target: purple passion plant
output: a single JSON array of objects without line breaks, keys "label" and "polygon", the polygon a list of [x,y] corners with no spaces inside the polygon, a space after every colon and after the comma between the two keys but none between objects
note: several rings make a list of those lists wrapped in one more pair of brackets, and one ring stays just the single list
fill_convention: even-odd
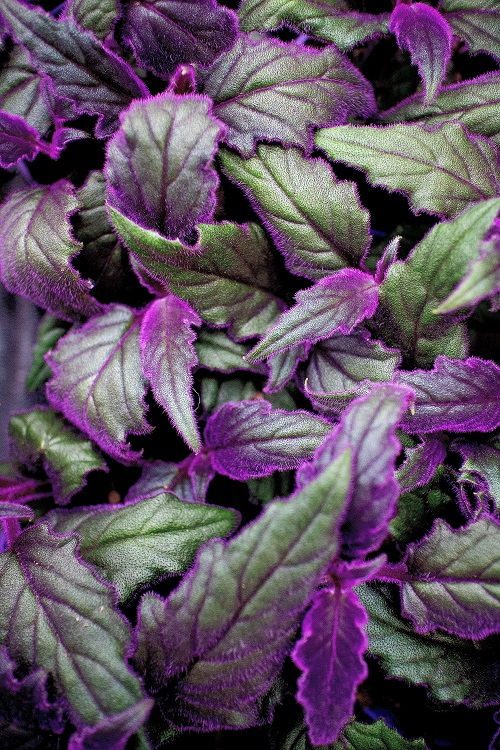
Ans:
[{"label": "purple passion plant", "polygon": [[[61,3],[0,0],[0,277],[5,288],[40,308],[40,325],[26,386],[38,403],[9,420],[10,452],[0,478],[0,747],[28,750],[154,750],[161,747],[231,748],[243,739],[277,750],[404,750],[472,746],[430,730],[426,715],[439,703],[441,715],[473,723],[477,750],[500,747],[493,715],[500,700],[500,4],[494,0],[385,1],[245,0],[67,0]],[[400,706],[412,705],[413,722]]]}]

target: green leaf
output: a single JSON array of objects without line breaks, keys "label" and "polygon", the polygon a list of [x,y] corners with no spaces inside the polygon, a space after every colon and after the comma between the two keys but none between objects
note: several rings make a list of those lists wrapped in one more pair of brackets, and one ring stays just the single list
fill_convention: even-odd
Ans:
[{"label": "green leaf", "polygon": [[469,262],[479,256],[482,239],[490,227],[500,208],[500,198],[479,203],[454,220],[437,224],[413,250],[407,260],[394,263],[389,269],[380,290],[380,306],[383,311],[382,329],[387,335],[385,340],[401,347],[405,355],[416,364],[425,367],[432,366],[435,357],[446,349],[454,340],[458,342],[458,355],[447,355],[458,359],[466,355],[466,350],[460,353],[461,327],[435,315],[434,310],[462,279],[467,270]]},{"label": "green leaf", "polygon": [[400,191],[408,197],[415,213],[426,212],[449,218],[454,217],[473,204],[496,196],[500,189],[500,170],[497,147],[490,141],[480,136],[469,134],[459,122],[448,122],[431,130],[417,124],[390,125],[383,127],[346,125],[319,130],[315,136],[316,146],[324,150],[332,160],[342,162],[366,172],[372,185],[385,187],[390,191]]},{"label": "green leaf", "polygon": [[154,231],[144,229],[110,207],[110,216],[117,230],[138,262],[154,279],[162,284],[178,297],[191,305],[206,322],[217,327],[229,324],[229,334],[238,339],[252,337],[264,332],[269,324],[274,321],[282,308],[282,302],[274,295],[278,282],[274,272],[272,255],[263,231],[257,224],[239,225],[229,223],[217,224],[202,224],[198,226],[199,238],[196,247],[186,246],[178,240],[168,240]]},{"label": "green leaf", "polygon": [[368,211],[361,207],[355,183],[337,180],[329,165],[321,159],[308,159],[296,148],[285,149],[281,146],[259,144],[252,159],[244,159],[228,149],[220,149],[219,156],[224,170],[228,176],[242,188],[285,257],[288,269],[293,273],[313,279],[318,279],[344,267],[358,265],[370,244]]},{"label": "green leaf", "polygon": [[346,50],[376,34],[388,34],[389,13],[382,13],[377,15],[352,11],[344,0],[291,0],[287,3],[280,0],[243,0],[239,10],[240,28],[245,31],[273,30],[283,26],[291,26],[301,32],[328,42],[333,42],[340,50]]},{"label": "green leaf", "polygon": [[98,39],[103,40],[112,33],[114,25],[119,15],[119,9],[117,0],[69,0],[64,11],[64,16],[73,18],[82,29],[92,31]]},{"label": "green leaf", "polygon": [[47,313],[43,318],[38,329],[37,340],[33,352],[31,367],[26,379],[25,386],[28,393],[32,393],[51,377],[52,371],[45,361],[44,355],[51,351],[57,342],[67,331],[67,327],[57,318]]},{"label": "green leaf", "polygon": [[475,485],[479,484],[476,478],[477,474],[486,484],[488,493],[494,501],[497,510],[500,510],[500,448],[496,448],[488,445],[480,444],[468,444],[466,443],[459,448],[465,459],[460,471],[460,482],[468,481]]},{"label": "green leaf", "polygon": [[440,5],[440,10],[450,25],[455,35],[465,41],[473,54],[482,51],[493,56],[498,60],[500,56],[500,9],[497,0],[444,0]]},{"label": "green leaf", "polygon": [[194,345],[200,367],[226,373],[230,373],[236,370],[249,370],[263,373],[264,369],[263,365],[249,363],[244,358],[249,351],[249,347],[233,341],[224,330],[211,330],[203,327],[199,332]]},{"label": "green leaf", "polygon": [[50,524],[54,532],[61,534],[77,533],[80,538],[79,554],[83,560],[93,566],[105,580],[111,582],[118,588],[121,601],[125,601],[142,585],[153,582],[163,576],[183,573],[190,567],[200,546],[209,539],[226,536],[237,526],[239,518],[237,512],[226,508],[181,500],[169,492],[134,503],[116,507],[96,506],[65,511],[55,510],[44,517],[44,521]]},{"label": "green leaf", "polygon": [[10,550],[0,555],[0,643],[5,644],[13,660],[33,670],[42,666],[49,670],[67,703],[71,720],[78,726],[94,726],[140,703],[143,697],[140,681],[129,669],[125,660],[131,645],[131,629],[125,619],[116,612],[114,592],[86,566],[80,563],[75,554],[77,543],[75,536],[62,538],[53,534],[45,523],[23,531]]},{"label": "green leaf", "polygon": [[49,97],[45,100],[44,95],[48,94],[46,81],[31,63],[27,50],[17,45],[12,48],[9,58],[0,71],[0,110],[16,115],[22,118],[43,136],[53,124],[51,108],[48,103]]},{"label": "green leaf", "polygon": [[53,410],[38,407],[29,412],[15,415],[10,419],[9,430],[14,460],[24,469],[33,470],[41,463],[51,482],[55,501],[62,504],[67,502],[85,484],[87,475],[91,470],[106,469],[106,464],[89,441],[68,426],[62,418]]},{"label": "green leaf", "polygon": [[472,260],[468,267],[467,273],[448,297],[434,310],[435,314],[453,312],[475,304],[484,299],[494,295],[500,290],[500,246],[498,236],[493,239],[482,243],[480,256]]},{"label": "green leaf", "polygon": [[419,739],[412,741],[407,740],[400,735],[395,729],[389,728],[381,718],[375,723],[368,725],[355,721],[345,728],[342,739],[332,745],[331,750],[426,750],[426,746],[423,739]]}]

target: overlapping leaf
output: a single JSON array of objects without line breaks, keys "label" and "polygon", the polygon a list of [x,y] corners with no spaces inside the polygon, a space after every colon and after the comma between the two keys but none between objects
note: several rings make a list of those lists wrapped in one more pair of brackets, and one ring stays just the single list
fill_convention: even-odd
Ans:
[{"label": "overlapping leaf", "polygon": [[427,750],[424,740],[420,739],[410,741],[402,737],[395,729],[390,727],[381,719],[369,725],[355,721],[346,727],[341,740],[333,745],[331,750]]},{"label": "overlapping leaf", "polygon": [[237,370],[245,370],[264,371],[264,366],[260,364],[254,364],[247,362],[244,358],[249,351],[248,347],[241,343],[235,342],[228,336],[226,331],[202,328],[198,333],[194,346],[200,367],[227,373],[233,372]]},{"label": "overlapping leaf", "polygon": [[294,375],[300,362],[308,358],[308,344],[299,344],[299,345],[278,353],[272,356],[268,359],[269,377],[265,387],[265,392],[270,393],[279,392]]},{"label": "overlapping leaf", "polygon": [[395,474],[402,490],[407,491],[427,484],[432,478],[437,468],[444,460],[446,456],[446,447],[440,435],[426,435],[421,444],[414,448],[406,449],[407,458],[403,464]]},{"label": "overlapping leaf", "polygon": [[461,469],[461,481],[467,480],[480,487],[485,486],[489,495],[493,500],[497,509],[500,509],[500,450],[498,446],[496,447],[484,444],[465,443],[458,446],[461,454],[465,459]]},{"label": "overlapping leaf", "polygon": [[500,10],[496,0],[483,0],[479,3],[475,0],[444,0],[440,5],[440,9],[449,23],[455,35],[464,40],[472,53],[483,51],[493,55],[496,59],[500,59]]},{"label": "overlapping leaf", "polygon": [[140,479],[130,488],[125,501],[130,502],[163,494],[167,491],[175,495],[180,499],[196,502],[204,502],[209,484],[214,475],[211,458],[208,454],[201,453],[196,455],[190,455],[183,461],[178,463],[158,461],[144,465]]},{"label": "overlapping leaf", "polygon": [[40,150],[44,149],[44,145],[40,140],[38,132],[21,118],[6,112],[0,111],[0,167],[7,168],[13,166],[21,159],[25,159],[29,161],[33,160]]},{"label": "overlapping leaf", "polygon": [[66,4],[64,10],[64,17],[73,18],[82,29],[91,31],[98,39],[103,40],[112,33],[115,23],[119,16],[119,6],[117,0],[69,0]]},{"label": "overlapping leaf", "polygon": [[33,392],[45,382],[50,377],[52,373],[44,358],[47,353],[52,349],[62,335],[66,332],[67,328],[62,321],[47,313],[42,319],[38,330],[36,342],[33,351],[31,367],[26,379],[25,385],[27,392]]},{"label": "overlapping leaf", "polygon": [[481,300],[492,296],[500,291],[500,238],[497,236],[482,243],[479,257],[472,260],[464,277],[447,298],[436,308],[435,313],[441,313],[456,312],[462,308],[477,304]]},{"label": "overlapping leaf", "polygon": [[17,45],[12,50],[7,63],[2,68],[0,72],[0,109],[11,114],[22,118],[42,135],[46,133],[52,124],[52,114],[47,95],[47,85],[43,78],[32,65],[25,49]]}]

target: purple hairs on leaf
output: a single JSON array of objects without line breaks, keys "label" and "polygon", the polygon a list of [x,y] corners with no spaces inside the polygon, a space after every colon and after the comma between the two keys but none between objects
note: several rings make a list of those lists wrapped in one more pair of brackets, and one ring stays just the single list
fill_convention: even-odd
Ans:
[{"label": "purple hairs on leaf", "polygon": [[332,429],[331,425],[321,418],[304,411],[287,412],[282,410],[273,410],[270,403],[262,399],[260,400],[224,404],[208,419],[204,434],[205,446],[212,451],[213,468],[218,472],[236,479],[242,480],[269,475],[274,471],[294,468],[309,457]]},{"label": "purple hairs on leaf", "polygon": [[110,718],[105,719],[97,725],[92,727],[86,727],[71,736],[68,743],[68,750],[124,750],[129,739],[146,721],[154,703],[153,699],[144,699],[120,713]]},{"label": "purple hairs on leaf", "polygon": [[451,56],[452,31],[448,23],[440,12],[430,6],[420,2],[410,4],[400,3],[393,9],[389,26],[389,31],[395,34],[399,47],[409,51],[412,63],[418,66],[419,73],[424,85],[425,104],[430,104],[435,98],[443,78],[446,72],[446,68]]},{"label": "purple hairs on leaf", "polygon": [[298,682],[297,699],[304,709],[311,742],[315,745],[326,745],[336,741],[341,731],[353,714],[357,686],[366,677],[368,670],[363,655],[368,645],[364,629],[368,619],[368,614],[354,592],[335,587],[321,590],[315,595],[312,606],[304,618],[301,637],[292,653],[293,661],[303,672]]},{"label": "purple hairs on leaf", "polygon": [[219,5],[213,0],[134,0],[127,7],[124,25],[124,39],[131,47],[139,64],[161,77],[167,77],[178,63],[190,64],[198,64],[206,67],[213,63],[217,56],[233,44],[237,36],[238,21],[235,13],[227,8]]},{"label": "purple hairs on leaf", "polygon": [[167,412],[173,424],[191,449],[196,452],[200,450],[200,440],[194,413],[194,406],[192,394],[192,368],[197,365],[197,359],[193,344],[196,337],[192,330],[192,326],[200,326],[202,321],[190,306],[173,295],[169,295],[151,303],[145,312],[142,321],[140,335],[140,344],[144,376],[148,378],[156,400]]},{"label": "purple hairs on leaf", "polygon": [[396,474],[401,490],[407,492],[415,488],[427,484],[432,478],[437,468],[444,460],[447,454],[446,445],[441,436],[437,435],[429,435],[424,437],[421,444],[414,448],[406,449],[407,458]]},{"label": "purple hairs on leaf", "polygon": [[172,238],[188,234],[198,222],[211,221],[215,200],[215,190],[218,184],[217,175],[211,164],[218,142],[224,131],[224,126],[212,117],[210,99],[197,95],[177,96],[169,91],[147,100],[133,103],[120,119],[121,127],[108,144],[106,174],[108,184],[107,199],[110,206],[140,226]]},{"label": "purple hairs on leaf", "polygon": [[201,453],[196,455],[192,454],[179,464],[160,461],[148,464],[144,464],[141,477],[130,489],[126,497],[126,502],[131,502],[158,495],[167,492],[171,492],[181,499],[197,502],[205,502],[208,487],[215,473],[212,467],[212,462],[210,454]]},{"label": "purple hairs on leaf", "polygon": [[410,399],[411,390],[392,384],[374,385],[369,394],[353,401],[343,414],[341,420],[316,452],[312,461],[302,466],[297,473],[297,486],[303,487],[348,447],[352,448],[353,472],[351,499],[342,525],[342,553],[349,558],[365,555],[378,547],[388,533],[388,523],[394,514],[396,501],[399,494],[399,486],[394,477],[394,464],[401,447],[395,436],[395,429]]},{"label": "purple hairs on leaf", "polygon": [[32,127],[25,122],[22,118],[0,110],[0,166],[4,168],[8,168],[16,164],[20,159],[33,160],[38,153],[42,150],[46,152],[46,145],[41,142],[38,132]]},{"label": "purple hairs on leaf", "polygon": [[396,373],[395,380],[412,388],[415,394],[414,406],[403,417],[401,424],[402,429],[411,433],[424,433],[448,430],[459,432],[479,431],[488,432],[497,428],[500,424],[500,367],[493,362],[473,357],[463,360],[454,360],[440,355],[436,360],[433,371],[416,370]]},{"label": "purple hairs on leaf", "polygon": [[34,516],[33,510],[27,506],[18,503],[0,502],[0,518],[21,518],[33,520]]}]

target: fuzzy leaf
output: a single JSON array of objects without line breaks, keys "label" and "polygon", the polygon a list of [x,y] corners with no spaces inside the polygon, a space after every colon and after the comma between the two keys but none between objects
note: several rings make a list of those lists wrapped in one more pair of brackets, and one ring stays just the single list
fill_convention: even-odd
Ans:
[{"label": "fuzzy leaf", "polygon": [[383,330],[387,335],[385,339],[400,346],[408,358],[423,366],[431,366],[437,354],[444,352],[442,340],[454,319],[441,318],[434,313],[434,309],[446,298],[467,272],[469,262],[479,257],[482,240],[491,226],[500,207],[500,199],[493,199],[474,206],[453,221],[440,223],[433,227],[420,243],[416,246],[405,261],[398,261],[391,266],[380,289],[380,307],[383,312]]},{"label": "fuzzy leaf", "polygon": [[64,179],[50,186],[26,189],[13,193],[0,207],[0,275],[4,284],[11,292],[29,297],[32,301],[64,320],[76,320],[82,315],[89,316],[103,308],[89,293],[89,286],[72,267],[70,261],[82,248],[72,237],[69,217],[79,206],[73,193],[71,184]]},{"label": "fuzzy leaf", "polygon": [[331,750],[427,750],[424,740],[420,739],[410,741],[402,737],[395,729],[388,727],[382,719],[378,719],[375,723],[368,725],[355,721],[346,727],[342,736],[342,740],[334,744]]},{"label": "fuzzy leaf", "polygon": [[0,556],[0,641],[7,645],[10,657],[33,670],[42,667],[50,671],[67,704],[71,720],[78,726],[93,726],[139,703],[143,697],[139,680],[128,668],[125,660],[131,644],[130,625],[116,612],[114,592],[99,580],[89,568],[81,564],[75,555],[76,538],[55,536],[44,523],[26,530],[19,536],[11,549]]},{"label": "fuzzy leaf", "polygon": [[496,144],[500,146],[500,73],[496,71],[472,79],[441,88],[432,104],[424,104],[423,93],[417,93],[404,100],[393,108],[380,115],[384,123],[391,123],[416,120],[429,127],[455,120],[460,122],[471,131],[491,138]]},{"label": "fuzzy leaf", "polygon": [[481,136],[469,134],[459,122],[448,122],[429,129],[417,124],[390,125],[383,127],[346,125],[320,130],[315,136],[315,145],[324,150],[332,160],[339,161],[367,172],[370,182],[374,185],[401,192],[409,198],[414,213],[426,212],[450,218],[455,216],[475,203],[496,196],[500,189],[500,171],[498,152],[493,143]]},{"label": "fuzzy leaf", "polygon": [[34,520],[34,511],[29,507],[18,503],[2,502],[0,504],[0,518],[16,518]]},{"label": "fuzzy leaf", "polygon": [[55,501],[61,504],[67,503],[70,499],[86,482],[87,475],[90,471],[107,468],[104,462],[90,442],[70,428],[53,410],[38,407],[29,412],[14,415],[9,422],[9,435],[11,439],[11,452],[15,461],[19,466],[32,471],[41,463],[51,482]]},{"label": "fuzzy leaf", "polygon": [[174,294],[192,306],[207,323],[216,326],[229,325],[229,334],[239,340],[261,334],[281,311],[283,304],[274,294],[278,283],[274,270],[272,256],[264,232],[257,224],[239,225],[228,223],[217,225],[201,224],[198,228],[200,237],[196,247],[184,246],[181,241],[168,240],[154,232],[143,229],[114,210],[110,209],[111,218],[117,230],[141,266]]},{"label": "fuzzy leaf", "polygon": [[494,501],[496,509],[500,511],[500,450],[489,445],[465,443],[459,446],[460,453],[465,460],[461,468],[461,481],[467,480],[477,484],[477,480],[473,478],[478,474],[480,483],[485,484],[488,493]]},{"label": "fuzzy leaf", "polygon": [[20,159],[33,160],[40,150],[44,149],[44,144],[40,141],[38,132],[21,118],[6,112],[0,111],[0,167],[7,168],[14,166]]},{"label": "fuzzy leaf", "polygon": [[333,275],[322,278],[311,287],[296,294],[296,305],[281,316],[277,324],[269,329],[261,341],[247,356],[250,361],[262,359],[305,342],[313,343],[329,337],[338,331],[348,335],[360,321],[374,314],[378,301],[378,287],[372,276],[355,269],[345,269]]},{"label": "fuzzy leaf", "polygon": [[449,701],[477,708],[496,703],[500,700],[500,679],[496,662],[499,640],[493,636],[480,642],[463,639],[438,631],[423,635],[416,632],[413,624],[400,616],[397,588],[383,583],[361,585],[356,591],[369,614],[367,632],[369,640],[369,652],[379,658],[388,675],[404,679],[416,684],[425,684],[433,696],[441,701]]},{"label": "fuzzy leaf", "polygon": [[264,400],[257,400],[223,405],[208,420],[204,435],[206,447],[211,449],[214,469],[218,472],[236,479],[243,480],[270,474],[274,471],[295,468],[303,461],[309,458],[330,431],[332,426],[320,418],[305,411],[286,412],[282,410],[272,410],[270,403]]},{"label": "fuzzy leaf", "polygon": [[190,455],[184,461],[177,463],[159,461],[147,464],[143,468],[141,477],[129,490],[125,502],[130,502],[163,494],[167,491],[175,495],[180,499],[195,502],[205,502],[206,494],[210,482],[214,475],[210,456],[202,453],[197,455]]},{"label": "fuzzy leaf", "polygon": [[431,533],[418,544],[410,545],[405,562],[409,574],[403,572],[402,595],[404,614],[412,619],[418,632],[423,633],[440,628],[464,638],[481,639],[493,632],[500,632],[500,561],[498,551],[500,535],[500,525],[492,517],[484,516],[465,527],[454,530],[440,519],[436,521]]},{"label": "fuzzy leaf", "polygon": [[106,718],[93,727],[86,727],[72,735],[68,744],[68,750],[125,750],[129,739],[146,722],[154,701],[145,699],[111,718]]},{"label": "fuzzy leaf", "polygon": [[407,50],[410,54],[412,64],[417,65],[424,87],[424,101],[427,105],[434,100],[444,76],[451,56],[452,31],[449,25],[441,13],[430,6],[420,2],[409,5],[400,3],[393,9],[389,26],[389,31],[395,34],[400,49]]},{"label": "fuzzy leaf", "polygon": [[202,328],[198,334],[194,346],[200,367],[226,373],[230,373],[239,370],[251,370],[260,372],[265,369],[263,365],[248,363],[244,358],[248,351],[248,347],[229,338],[226,331]]},{"label": "fuzzy leaf", "polygon": [[71,19],[55,20],[48,14],[24,5],[16,0],[2,0],[1,14],[16,40],[26,48],[39,71],[48,75],[57,95],[72,100],[78,112],[99,116],[96,131],[97,137],[104,138],[116,130],[119,112],[129,104],[132,99],[147,96],[148,91],[126,62],[102,45],[91,32],[84,31]]},{"label": "fuzzy leaf", "polygon": [[415,488],[427,484],[432,478],[438,466],[445,460],[447,452],[446,447],[441,437],[433,435],[429,435],[424,438],[421,444],[414,448],[406,449],[407,458],[403,464],[396,473],[396,477],[400,485],[401,490],[406,492]]},{"label": "fuzzy leaf", "polygon": [[338,548],[338,526],[349,488],[350,454],[346,452],[308,486],[287,501],[277,501],[267,506],[258,519],[227,544],[212,542],[201,551],[193,568],[166,602],[153,595],[147,595],[142,599],[136,661],[140,669],[162,684],[174,675],[185,672],[177,683],[175,702],[168,709],[167,715],[175,724],[205,729],[219,727],[239,727],[260,723],[258,701],[269,688],[284,659],[290,639],[298,623],[298,617],[312,595],[321,575]]},{"label": "fuzzy leaf", "polygon": [[144,228],[175,238],[190,232],[199,221],[211,221],[215,200],[214,194],[219,180],[210,164],[224,127],[211,116],[211,103],[207,98],[194,95],[178,96],[167,91],[153,98],[133,103],[121,118],[121,127],[108,144],[106,172],[108,186],[107,201],[110,206]]},{"label": "fuzzy leaf", "polygon": [[450,25],[454,34],[465,41],[473,54],[482,51],[493,56],[498,60],[500,56],[500,11],[497,0],[483,0],[479,3],[475,0],[443,0],[440,5],[440,10]]},{"label": "fuzzy leaf", "polygon": [[273,38],[266,38],[255,41],[248,34],[242,34],[231,49],[221,55],[207,72],[200,75],[203,90],[214,102],[214,114],[228,125],[225,141],[246,156],[252,155],[257,140],[278,140],[284,145],[298,145],[310,151],[313,146],[310,130],[311,126],[342,123],[350,115],[369,116],[375,108],[371,85],[347,59],[331,46],[319,50],[283,43]]},{"label": "fuzzy leaf", "polygon": [[31,367],[26,379],[26,389],[28,393],[34,392],[38,388],[50,377],[52,373],[44,358],[47,353],[52,349],[67,329],[65,325],[59,320],[53,316],[47,313],[43,318],[38,329],[37,339],[33,351]]},{"label": "fuzzy leaf", "polygon": [[390,13],[377,14],[361,13],[351,10],[344,0],[294,0],[284,3],[279,0],[243,0],[239,10],[240,28],[244,31],[272,30],[284,26],[291,26],[299,31],[322,40],[334,43],[340,50],[346,50],[375,35],[387,33]]},{"label": "fuzzy leaf", "polygon": [[280,146],[259,144],[253,157],[245,160],[227,149],[221,149],[219,157],[226,174],[241,187],[272,236],[276,245],[285,257],[288,269],[293,273],[313,279],[318,279],[347,266],[356,265],[361,261],[370,244],[369,215],[360,203],[355,182],[338,181],[327,163],[320,159],[306,159],[298,148],[284,149]]},{"label": "fuzzy leaf", "polygon": [[355,593],[351,591],[343,591],[338,586],[334,589],[321,589],[315,596],[311,607],[305,616],[302,627],[302,637],[295,646],[292,655],[293,662],[304,672],[298,680],[297,700],[304,707],[306,722],[309,728],[309,738],[314,745],[322,745],[336,741],[341,731],[353,713],[357,686],[367,675],[368,670],[363,656],[368,644],[364,631],[368,616]]},{"label": "fuzzy leaf", "polygon": [[352,449],[353,459],[351,499],[342,525],[342,553],[349,558],[362,556],[378,548],[388,532],[388,522],[394,514],[399,487],[394,477],[394,465],[401,447],[395,436],[395,430],[412,392],[392,384],[374,385],[370,393],[353,401],[343,414],[340,422],[317,450],[312,461],[303,465],[297,473],[297,487],[303,487],[316,476],[348,447]]},{"label": "fuzzy leaf", "polygon": [[133,312],[122,306],[116,305],[105,314],[93,317],[80,329],[72,330],[61,339],[55,349],[48,355],[47,360],[55,376],[47,383],[47,395],[51,404],[89,436],[105,451],[119,460],[129,460],[138,457],[126,444],[127,433],[143,434],[151,430],[144,420],[145,407],[143,400],[145,381],[143,377],[139,344],[139,331],[140,319],[136,318]]},{"label": "fuzzy leaf", "polygon": [[68,17],[73,19],[82,29],[90,31],[100,40],[104,40],[108,35],[112,34],[115,23],[119,16],[119,6],[117,0],[69,0],[64,9],[63,17]]},{"label": "fuzzy leaf", "polygon": [[300,362],[307,359],[308,351],[308,345],[301,344],[288,350],[280,352],[274,356],[270,357],[267,363],[269,368],[269,378],[264,389],[266,393],[274,393],[279,392],[294,375]]},{"label": "fuzzy leaf", "polygon": [[197,365],[197,359],[193,344],[196,337],[191,327],[201,325],[201,320],[189,305],[172,295],[169,295],[151,303],[145,312],[142,320],[140,336],[140,344],[144,375],[149,379],[155,399],[167,412],[173,424],[190,448],[197,453],[200,449],[199,433],[194,413],[191,369]]},{"label": "fuzzy leaf", "polygon": [[432,371],[417,370],[397,373],[394,379],[413,389],[415,396],[414,405],[410,413],[406,412],[401,422],[401,429],[411,433],[450,430],[457,432],[466,432],[473,431],[488,432],[497,428],[500,424],[500,367],[493,362],[472,357],[462,361],[439,356]]},{"label": "fuzzy leaf", "polygon": [[492,239],[485,241],[481,244],[480,256],[470,262],[467,273],[451,293],[435,310],[435,314],[442,313],[455,312],[465,307],[476,304],[483,299],[490,297],[500,291],[500,239],[498,235]]},{"label": "fuzzy leaf", "polygon": [[52,511],[43,518],[57,534],[77,533],[80,538],[79,554],[83,560],[95,568],[103,578],[117,586],[122,601],[126,600],[142,585],[153,582],[166,575],[183,573],[190,567],[200,546],[209,539],[227,536],[238,523],[238,514],[231,509],[180,500],[172,494],[164,493],[122,506],[94,506],[63,511]]},{"label": "fuzzy leaf", "polygon": [[22,118],[42,135],[46,133],[52,125],[52,113],[47,94],[47,85],[44,79],[31,64],[28,53],[22,47],[15,45],[12,50],[8,60],[0,72],[0,109],[11,114]]},{"label": "fuzzy leaf", "polygon": [[205,67],[209,66],[219,54],[232,45],[237,35],[237,17],[232,11],[219,5],[213,0],[136,0],[128,6],[124,28],[124,39],[131,46],[140,65],[151,70],[160,77],[165,77],[174,70],[177,64],[199,64]]}]

